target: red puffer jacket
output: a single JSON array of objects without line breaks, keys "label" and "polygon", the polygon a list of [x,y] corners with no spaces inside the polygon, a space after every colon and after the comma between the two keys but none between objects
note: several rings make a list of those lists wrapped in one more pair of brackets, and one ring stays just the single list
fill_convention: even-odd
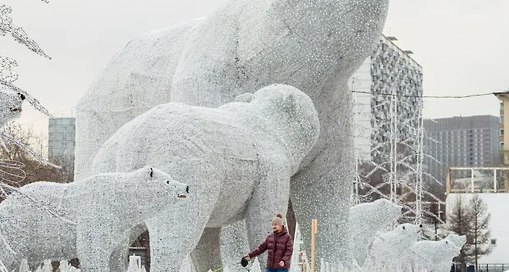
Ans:
[{"label": "red puffer jacket", "polygon": [[[273,233],[269,234],[263,243],[256,249],[249,254],[250,258],[253,258],[259,255],[268,250],[268,257],[267,264],[266,268],[273,269],[284,269],[288,270],[290,267],[293,250],[293,242],[290,235],[284,226],[283,229],[280,233]],[[279,264],[280,260],[284,262],[284,266],[282,268]]]}]

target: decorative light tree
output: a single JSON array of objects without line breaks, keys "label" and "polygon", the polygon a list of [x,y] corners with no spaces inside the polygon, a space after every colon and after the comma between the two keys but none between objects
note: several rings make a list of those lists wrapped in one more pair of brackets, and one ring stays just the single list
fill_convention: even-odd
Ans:
[{"label": "decorative light tree", "polygon": [[[22,28],[14,24],[10,15],[12,11],[11,7],[0,3],[0,35],[3,36],[10,34],[14,40],[25,46],[30,50],[37,54],[49,59],[51,59],[39,46],[34,40],[30,38]],[[34,98],[25,91],[15,86],[13,82],[18,79],[18,74],[12,69],[17,67],[17,63],[14,59],[0,55],[0,84],[14,91],[24,95],[27,101],[36,109],[47,115],[49,115],[48,111]],[[47,3],[47,0],[40,0]],[[7,101],[2,101],[3,103]]]},{"label": "decorative light tree", "polygon": [[[21,106],[17,107],[10,106],[20,104],[19,99],[28,101],[35,109],[46,115],[50,116],[49,112],[37,100],[24,90],[14,85],[14,82],[18,79],[18,75],[13,69],[17,67],[17,63],[14,59],[4,56],[0,56],[0,94],[2,98],[0,102],[0,130],[11,120],[18,117],[21,110]],[[50,58],[39,46],[34,40],[30,38],[22,28],[14,24],[10,15],[12,11],[11,7],[0,3],[0,36],[10,35],[15,40],[37,54],[49,59]],[[19,162],[10,160],[0,160],[0,198],[4,196],[10,191],[15,188],[11,186],[24,179],[26,175],[23,169],[23,164]],[[42,157],[18,140],[3,131],[0,131],[0,143],[4,149],[8,150],[7,145],[13,144],[21,147],[28,152],[34,155],[39,160],[44,161]],[[47,0],[41,0],[47,3]]]},{"label": "decorative light tree", "polygon": [[[372,99],[369,113],[358,109],[353,113],[357,115],[356,120],[361,119],[363,115],[368,115],[372,118],[371,127],[371,140],[380,138],[373,146],[371,150],[371,160],[363,160],[359,157],[360,152],[356,152],[357,172],[352,199],[355,204],[380,198],[388,199],[404,208],[402,220],[420,225],[424,223],[425,218],[434,218],[441,222],[437,215],[429,211],[429,205],[433,203],[444,204],[441,200],[426,190],[425,176],[436,182],[440,183],[427,172],[424,159],[431,156],[426,154],[424,141],[427,137],[422,116],[423,104],[422,95],[406,94],[400,82],[396,80],[389,88],[385,87],[386,93],[380,92],[376,94],[371,91]],[[362,124],[356,124],[356,138],[366,134]],[[355,78],[351,79],[351,88],[354,93],[358,92],[355,87]],[[363,108],[358,102],[354,102],[354,109]],[[394,78],[405,78],[400,75],[395,75]]]}]

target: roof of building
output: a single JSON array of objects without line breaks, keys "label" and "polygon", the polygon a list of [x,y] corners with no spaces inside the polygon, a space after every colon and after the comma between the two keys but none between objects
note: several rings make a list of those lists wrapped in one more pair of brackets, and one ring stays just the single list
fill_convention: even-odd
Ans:
[{"label": "roof of building", "polygon": [[498,95],[509,95],[509,90],[501,92],[494,92],[493,94],[497,96]]},{"label": "roof of building", "polygon": [[399,47],[394,41],[398,41],[397,40],[395,37],[391,36],[386,36],[382,34],[382,37],[385,42],[395,47],[403,54],[404,58],[405,58],[412,63],[422,69],[422,66],[414,59],[409,55],[414,53],[410,50],[404,50]]},{"label": "roof of building", "polygon": [[485,115],[479,115],[475,116],[456,116],[443,118],[431,119],[424,119],[424,125],[425,129],[429,131],[450,130],[456,130],[460,129],[465,130],[477,128],[489,128],[498,129],[500,121],[499,116]]}]

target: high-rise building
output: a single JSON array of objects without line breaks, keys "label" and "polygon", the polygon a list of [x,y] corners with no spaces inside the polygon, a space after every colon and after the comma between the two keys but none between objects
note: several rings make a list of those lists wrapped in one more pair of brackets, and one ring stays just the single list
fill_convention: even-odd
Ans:
[{"label": "high-rise building", "polygon": [[500,141],[501,159],[501,164],[509,166],[509,145],[505,145],[505,143],[509,143],[509,133],[504,133],[504,128],[509,126],[509,118],[505,118],[505,113],[509,113],[509,91],[494,93],[494,94],[500,101],[500,122],[499,126],[500,132]]},{"label": "high-rise building", "polygon": [[[499,126],[500,132],[500,164],[505,167],[509,167],[509,133],[505,133],[505,127],[509,127],[509,117],[505,117],[506,113],[509,115],[509,90],[504,92],[498,92],[493,94],[500,100],[500,122]],[[506,174],[504,176],[504,180],[506,191],[509,191],[509,181]]]},{"label": "high-rise building", "polygon": [[[495,116],[484,115],[482,116],[454,117],[429,120],[424,120],[424,126],[427,136],[425,139],[425,153],[430,156],[425,158],[424,164],[427,166],[427,172],[441,182],[445,181],[447,170],[450,167],[479,167],[498,166],[500,145],[499,138],[499,117]],[[465,171],[466,176],[471,174],[467,171]]]},{"label": "high-rise building", "polygon": [[74,158],[75,150],[75,117],[71,117],[67,118],[49,118],[48,135],[48,154],[49,158]]},{"label": "high-rise building", "polygon": [[350,85],[353,93],[354,107],[355,141],[357,156],[362,159],[380,163],[383,159],[382,154],[387,152],[387,145],[382,145],[395,139],[400,142],[413,136],[419,125],[420,112],[423,90],[422,83],[423,79],[422,68],[418,63],[409,56],[413,52],[400,49],[394,42],[395,38],[382,35],[374,51],[350,79]]}]

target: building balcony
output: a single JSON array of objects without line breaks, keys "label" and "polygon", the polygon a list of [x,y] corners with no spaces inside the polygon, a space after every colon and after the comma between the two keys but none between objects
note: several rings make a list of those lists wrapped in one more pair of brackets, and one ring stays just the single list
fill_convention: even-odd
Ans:
[{"label": "building balcony", "polygon": [[491,188],[486,188],[488,189],[476,187],[472,190],[471,188],[466,188],[460,189],[454,188],[450,190],[450,193],[458,193],[456,194],[463,193],[506,193],[507,191],[507,190],[503,188],[499,188],[496,190],[495,190]]},{"label": "building balcony", "polygon": [[509,150],[500,150],[500,161],[503,166],[509,166]]},{"label": "building balcony", "polygon": [[[509,185],[507,175],[507,171],[509,171],[509,167],[450,167],[447,174],[446,183],[446,194],[455,193],[508,193],[509,189]],[[509,154],[509,150],[507,150],[507,154]],[[485,172],[483,174],[479,171]],[[469,171],[469,176],[467,173]]]}]

